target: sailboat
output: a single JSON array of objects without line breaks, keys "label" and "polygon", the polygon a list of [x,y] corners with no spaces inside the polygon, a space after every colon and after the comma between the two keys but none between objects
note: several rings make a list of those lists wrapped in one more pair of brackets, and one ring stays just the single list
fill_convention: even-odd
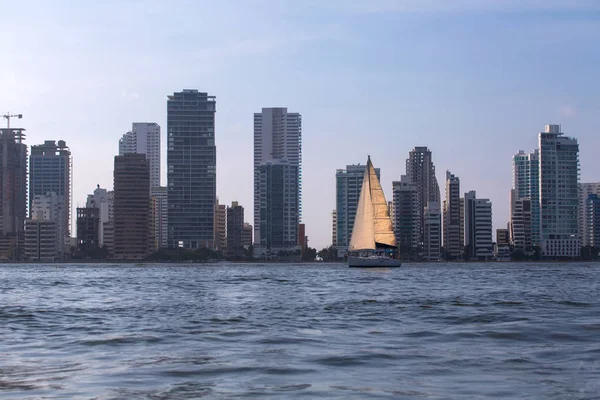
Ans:
[{"label": "sailboat", "polygon": [[401,263],[397,256],[397,246],[387,202],[381,185],[369,156],[365,171],[351,238],[349,246],[348,262],[350,267],[400,267]]}]

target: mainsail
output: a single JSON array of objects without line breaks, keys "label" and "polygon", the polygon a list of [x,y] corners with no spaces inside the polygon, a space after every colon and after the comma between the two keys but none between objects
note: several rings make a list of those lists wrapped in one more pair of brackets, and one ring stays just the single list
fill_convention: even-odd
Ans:
[{"label": "mainsail", "polygon": [[353,228],[352,235],[349,247],[349,251],[368,250],[375,250],[378,246],[383,247],[396,247],[396,240],[392,228],[392,224],[386,199],[382,188],[369,156],[367,163]]}]

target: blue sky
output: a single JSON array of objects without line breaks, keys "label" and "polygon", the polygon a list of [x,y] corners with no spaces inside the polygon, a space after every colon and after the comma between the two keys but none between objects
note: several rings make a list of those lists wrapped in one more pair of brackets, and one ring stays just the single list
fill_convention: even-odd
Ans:
[{"label": "blue sky", "polygon": [[446,169],[461,177],[461,191],[476,190],[478,196],[492,199],[495,228],[505,226],[508,219],[508,198],[511,185],[511,156],[520,149],[529,151],[537,146],[537,134],[546,123],[561,123],[565,134],[579,138],[582,181],[600,181],[596,158],[600,142],[598,117],[600,109],[600,1],[426,1],[239,1],[224,2],[206,1],[67,1],[13,2],[3,5],[0,21],[0,35],[3,39],[3,61],[0,67],[0,110],[25,114],[20,123],[28,132],[27,144],[37,144],[46,139],[65,139],[74,157],[74,206],[81,205],[97,184],[112,189],[112,168],[120,137],[136,121],[158,122],[166,133],[166,95],[189,87],[217,96],[217,192],[223,204],[236,200],[245,206],[246,220],[252,222],[252,117],[263,107],[284,106],[303,115],[303,187],[304,217],[311,246],[321,248],[331,243],[331,212],[335,205],[335,170],[354,163],[364,163],[369,153],[376,167],[380,167],[385,195],[391,200],[391,182],[404,173],[407,154],[415,146],[431,147],[442,193]]}]

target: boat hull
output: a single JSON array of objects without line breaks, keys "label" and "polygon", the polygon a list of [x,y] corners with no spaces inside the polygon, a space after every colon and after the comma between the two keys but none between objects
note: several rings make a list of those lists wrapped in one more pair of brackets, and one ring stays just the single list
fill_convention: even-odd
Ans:
[{"label": "boat hull", "polygon": [[401,261],[397,259],[393,259],[385,257],[367,257],[349,256],[348,261],[349,267],[362,268],[375,268],[388,267],[386,268],[401,267]]}]

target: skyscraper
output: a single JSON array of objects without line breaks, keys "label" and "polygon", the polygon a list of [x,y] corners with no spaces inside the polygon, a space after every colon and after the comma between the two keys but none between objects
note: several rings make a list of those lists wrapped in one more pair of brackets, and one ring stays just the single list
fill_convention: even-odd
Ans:
[{"label": "skyscraper", "polygon": [[238,204],[235,200],[231,205],[231,207],[226,207],[226,229],[227,233],[226,238],[227,243],[226,247],[227,251],[227,258],[231,260],[238,260],[244,258],[245,252],[243,241],[244,217],[244,208]]},{"label": "skyscraper", "polygon": [[60,231],[59,226],[62,222],[64,202],[63,197],[53,192],[47,195],[36,195],[32,202],[32,207],[30,211],[31,217],[25,221],[25,239],[24,254],[26,259],[32,261],[56,261],[63,251],[64,241],[59,236]]},{"label": "skyscraper", "polygon": [[113,257],[118,260],[142,260],[146,258],[153,246],[154,230],[151,226],[149,176],[149,165],[144,154],[127,153],[122,156],[116,156],[114,164],[114,250]]},{"label": "skyscraper", "polygon": [[167,142],[168,216],[169,247],[178,247],[180,241],[184,248],[195,249],[203,247],[214,248],[215,242],[214,222],[216,195],[216,165],[215,122],[216,102],[215,97],[196,90],[184,90],[168,97],[167,108]]},{"label": "skyscraper", "polygon": [[130,153],[145,154],[146,158],[149,163],[150,173],[150,187],[160,187],[161,166],[160,147],[161,140],[160,135],[160,126],[155,123],[140,122],[132,124],[132,130],[124,134],[119,141],[119,155],[124,155]]},{"label": "skyscraper", "polygon": [[586,241],[588,245],[593,247],[600,248],[600,196],[597,194],[589,194],[585,206],[587,228],[585,231],[587,236]]},{"label": "skyscraper", "polygon": [[155,249],[168,248],[168,208],[167,187],[161,187],[153,187],[151,190],[151,199],[153,210],[153,218]]},{"label": "skyscraper", "polygon": [[434,201],[429,201],[427,206],[425,208],[423,216],[424,220],[423,230],[424,234],[423,249],[423,259],[431,261],[439,261],[441,254],[441,216],[439,203]]},{"label": "skyscraper", "polygon": [[103,247],[105,238],[105,230],[106,224],[110,222],[109,205],[109,200],[108,191],[104,189],[97,185],[97,187],[92,194],[88,195],[86,204],[86,208],[97,208],[99,211],[99,223],[98,230],[99,228],[98,239],[99,247]]},{"label": "skyscraper", "polygon": [[408,255],[418,251],[420,237],[419,226],[420,215],[418,205],[416,184],[410,182],[406,175],[402,175],[400,181],[393,181],[393,212],[392,216],[395,236],[397,241],[401,256]]},{"label": "skyscraper", "polygon": [[[31,146],[30,167],[30,209],[35,196],[40,195],[47,195],[53,193],[61,197],[63,204],[60,213],[56,218],[60,220],[58,225],[59,229],[58,235],[64,244],[66,238],[70,237],[71,205],[71,153],[64,140],[55,141],[49,140],[43,144]],[[61,243],[60,248],[64,246]]]},{"label": "skyscraper", "polygon": [[24,142],[25,134],[23,128],[1,128],[0,133],[0,239],[0,259],[19,259],[20,246],[24,240],[24,222],[26,217],[27,203],[27,147]]},{"label": "skyscraper", "polygon": [[[419,244],[424,243],[424,232],[425,210],[429,202],[437,202],[437,208],[434,206],[430,207],[429,219],[439,215],[440,195],[439,187],[435,173],[435,167],[432,160],[432,152],[426,147],[416,147],[409,153],[409,157],[406,162],[406,174],[409,181],[416,185],[417,195],[417,208],[419,211]],[[428,254],[432,254],[429,250],[424,250]]]},{"label": "skyscraper", "polygon": [[337,247],[337,211],[335,208],[332,212],[332,245],[333,247]]},{"label": "skyscraper", "polygon": [[[336,199],[337,237],[336,241],[339,257],[343,257],[347,253],[348,247],[351,237],[359,199],[366,167],[366,165],[347,165],[345,169],[338,169],[336,172]],[[375,167],[375,172],[378,178],[380,178],[380,169]]]},{"label": "skyscraper", "polygon": [[595,183],[580,183],[578,187],[579,191],[578,195],[579,199],[579,212],[578,223],[579,235],[582,240],[582,246],[590,246],[590,222],[588,219],[589,214],[587,212],[589,196],[593,194],[600,195],[600,181]]},{"label": "skyscraper", "polygon": [[538,140],[539,146],[540,172],[539,176],[540,188],[541,245],[543,256],[554,257],[575,257],[580,255],[581,249],[581,241],[579,237],[578,220],[578,210],[579,204],[578,189],[579,173],[578,144],[576,139],[564,136],[559,125],[546,125],[544,132],[539,133]]},{"label": "skyscraper", "polygon": [[221,251],[224,256],[227,248],[228,239],[227,241],[227,234],[228,230],[227,225],[227,213],[228,207],[224,204],[219,204],[218,197],[216,201],[215,214],[215,246],[217,250]]},{"label": "skyscraper", "polygon": [[[298,225],[301,220],[302,132],[302,116],[298,113],[289,113],[287,108],[263,108],[261,113],[254,113],[254,240],[259,248],[255,248],[255,254],[265,253],[264,245],[272,246],[276,243],[294,247],[298,247]],[[282,191],[289,200],[280,206],[286,208],[286,214],[281,216],[271,215],[267,216],[263,213],[281,207],[275,203],[263,204],[266,200],[276,201],[277,196],[268,192],[272,188],[280,184],[285,186],[275,188]],[[267,224],[279,219],[283,230],[280,237],[274,239],[272,232],[279,230]]]},{"label": "skyscraper", "polygon": [[481,260],[491,260],[493,255],[492,220],[492,203],[487,199],[477,199],[475,190],[464,194],[464,225],[464,240],[465,251],[470,258]]},{"label": "skyscraper", "polygon": [[512,244],[515,251],[520,251],[524,253],[529,253],[533,252],[532,217],[532,204],[529,197],[523,198],[517,198],[515,189],[511,189],[510,205],[510,216],[509,229],[510,243]]},{"label": "skyscraper", "polygon": [[460,195],[460,179],[448,171],[446,173],[446,186],[445,199],[443,205],[443,244],[446,259],[456,259],[460,257],[463,245],[463,227],[461,226]]},{"label": "skyscraper", "polygon": [[296,254],[300,257],[299,234],[299,200],[298,193],[299,189],[298,172],[298,166],[292,165],[287,161],[277,160],[262,162],[259,169],[259,201],[261,205],[260,214],[260,238],[255,238],[256,245],[254,249],[254,256],[260,258],[264,257],[269,258],[274,256]]},{"label": "skyscraper", "polygon": [[[541,240],[539,182],[540,165],[539,164],[539,150],[535,149],[530,153],[526,153],[522,150],[513,156],[513,179],[514,201],[525,200],[529,200],[531,217],[531,237],[527,239],[534,245],[539,245]],[[509,218],[512,218],[513,210],[509,211]],[[516,204],[511,199],[511,205]]]}]

